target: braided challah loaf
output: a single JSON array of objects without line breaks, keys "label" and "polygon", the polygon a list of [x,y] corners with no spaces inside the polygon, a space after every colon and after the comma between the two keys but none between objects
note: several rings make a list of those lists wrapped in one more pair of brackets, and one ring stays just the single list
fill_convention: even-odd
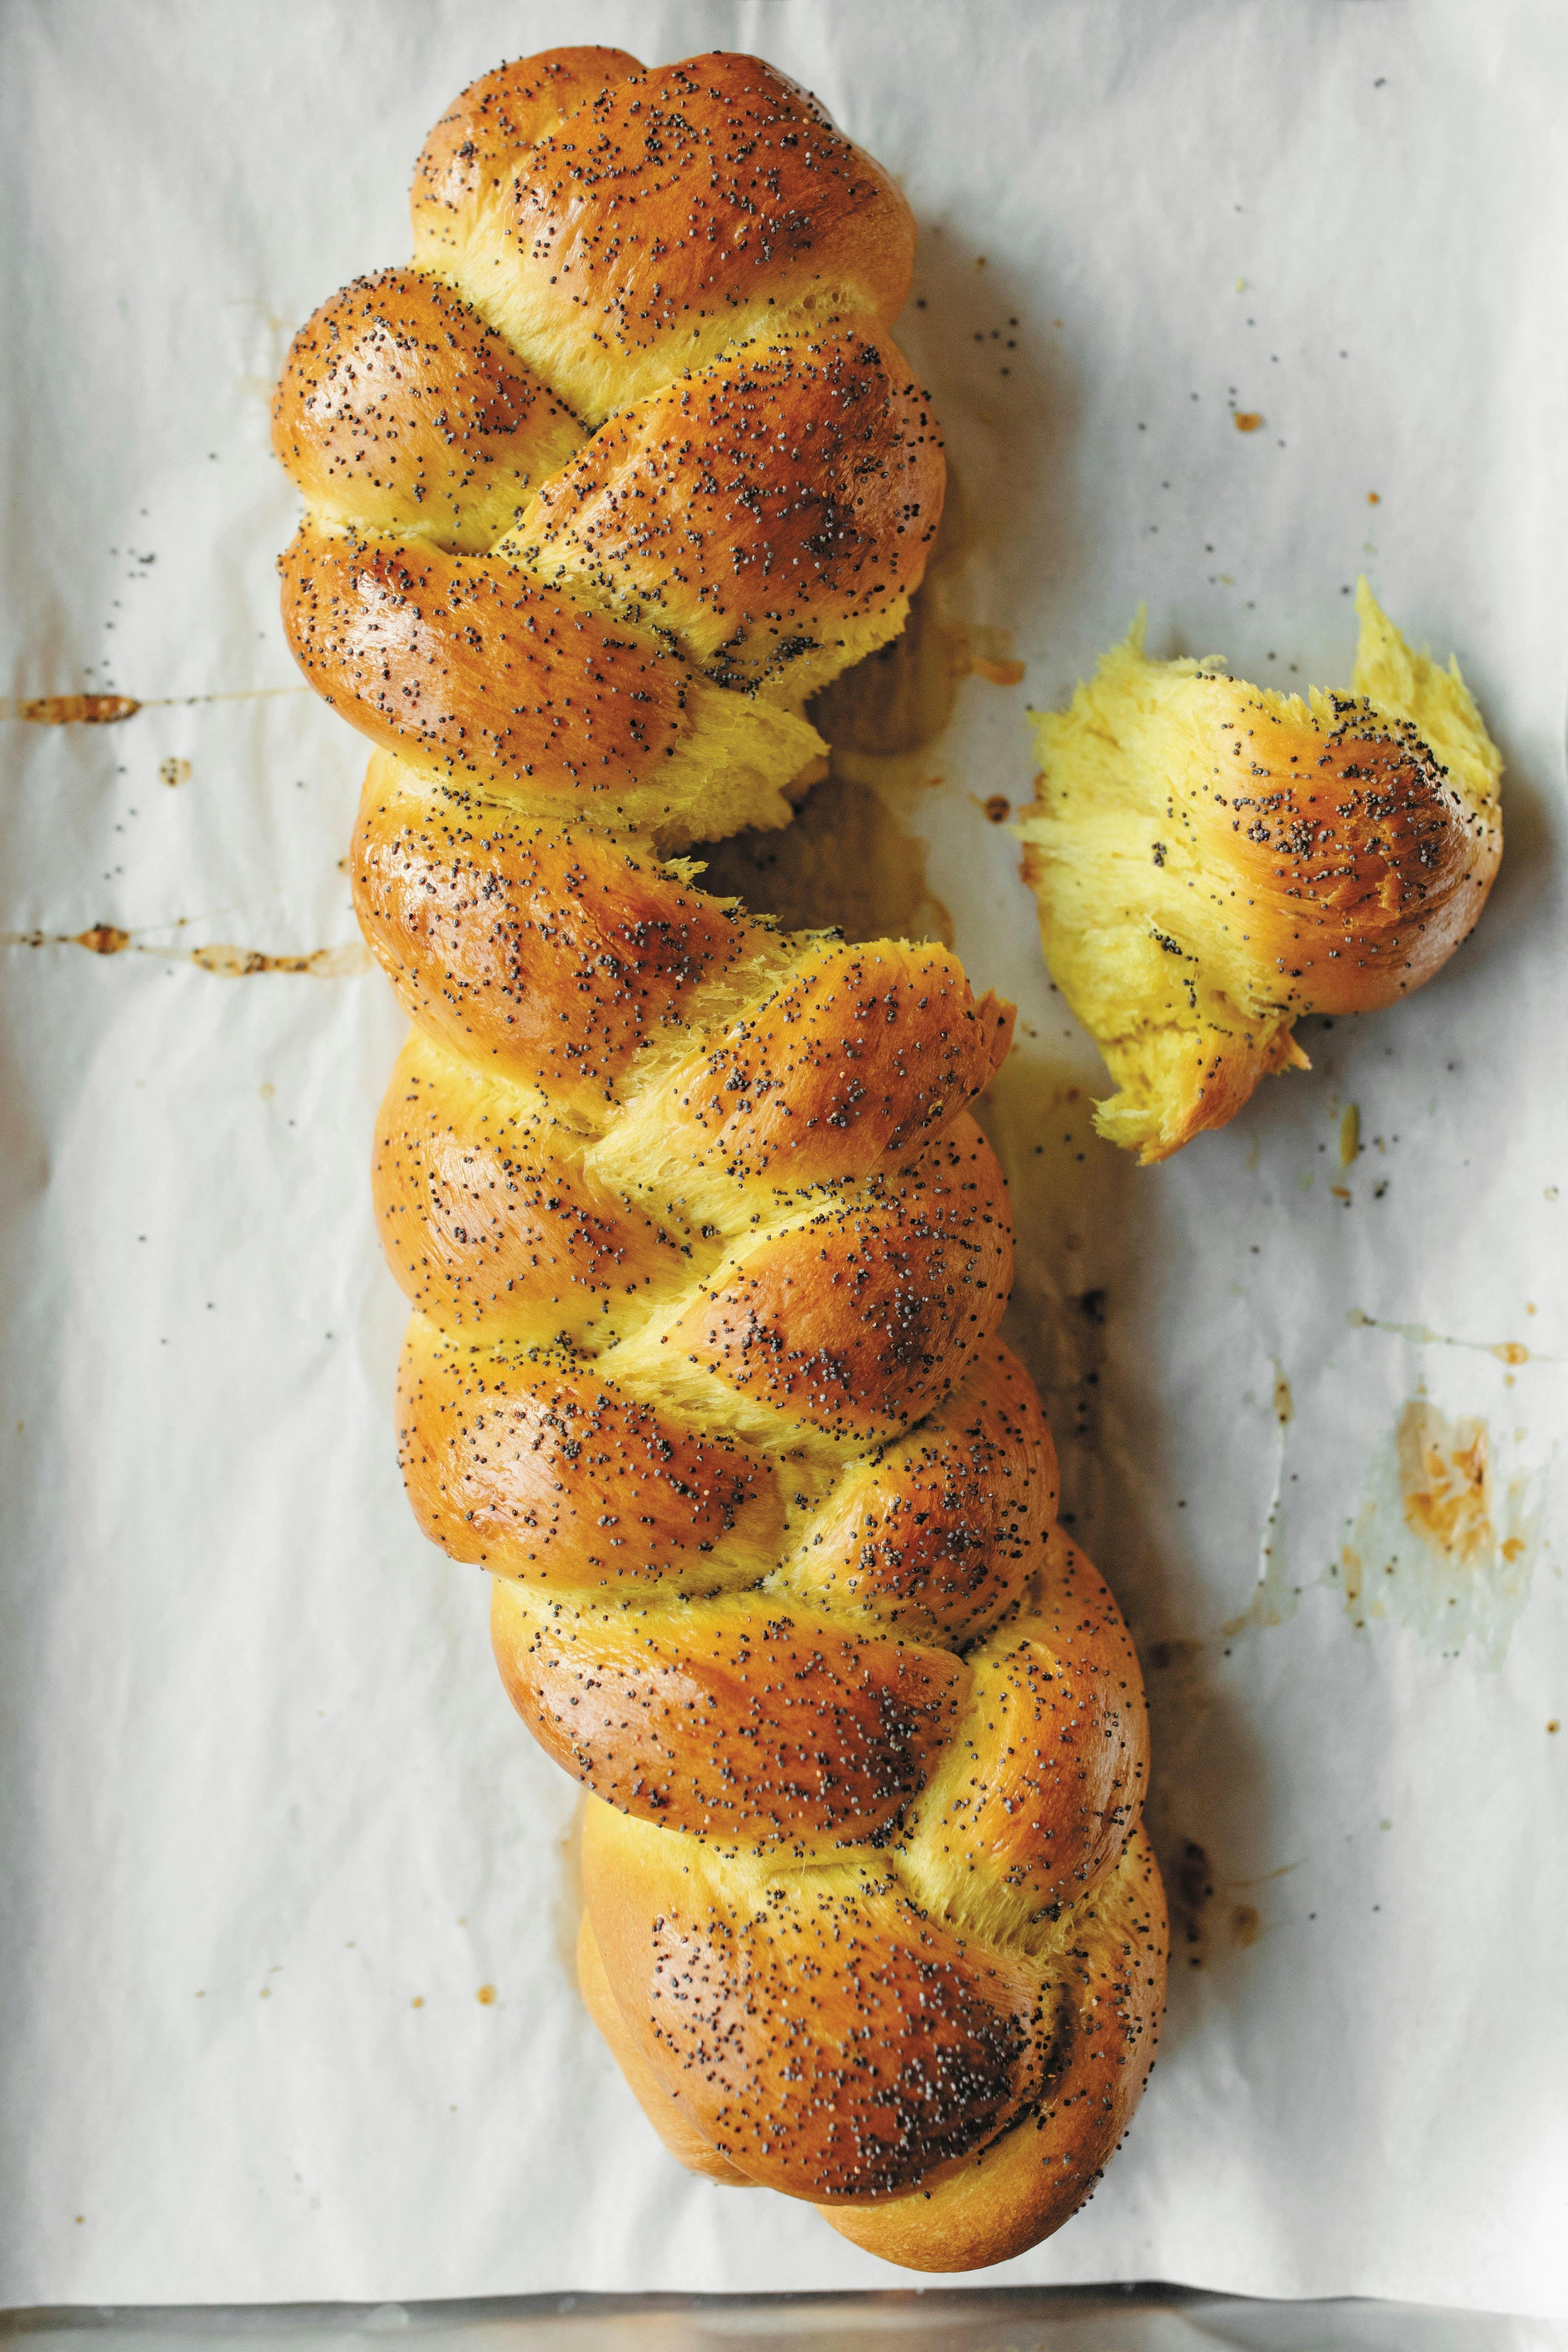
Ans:
[{"label": "braided challah loaf", "polygon": [[812,2201],[858,2242],[911,2267],[966,2269],[1025,2249],[1079,2205],[1120,2137],[1150,2065],[1163,1977],[1163,1904],[1140,1821],[1147,1745],[1140,1674],[1115,1603],[1055,1521],[1054,1454],[1030,1382],[995,1335],[1010,1288],[1011,1219],[997,1161],[967,1108],[1008,1047],[1012,1016],[942,948],[789,934],[701,891],[673,851],[745,825],[780,824],[825,750],[802,711],[807,694],[900,630],[941,509],[941,443],[889,332],[910,278],[913,224],[893,184],[797,89],[756,59],[718,55],[651,74],[618,51],[574,48],[504,68],[468,89],[431,135],[414,183],[416,262],[349,287],[298,336],[278,394],[274,439],[309,508],[282,566],[289,640],[318,689],[375,741],[352,861],[360,921],[415,1023],[378,1123],[374,1194],[388,1259],[415,1307],[401,1378],[402,1462],[420,1524],[451,1554],[491,1572],[495,1649],[510,1697],[541,1742],[588,1787],[583,1992],[648,2116],[688,2165]]}]

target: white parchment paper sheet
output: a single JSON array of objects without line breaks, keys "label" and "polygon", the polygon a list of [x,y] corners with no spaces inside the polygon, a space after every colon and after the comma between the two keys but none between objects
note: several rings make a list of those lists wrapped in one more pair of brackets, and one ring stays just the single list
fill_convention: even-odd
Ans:
[{"label": "white parchment paper sheet", "polygon": [[[1124,1601],[1148,1661],[1160,1752],[1152,1818],[1184,1900],[1165,2051],[1127,2147],[1085,2215],[999,2279],[1163,2277],[1263,2294],[1367,2294],[1540,2312],[1564,2306],[1564,1770],[1560,1431],[1568,1339],[1562,915],[1568,47],[1558,9],[1274,0],[693,5],[10,0],[0,24],[5,139],[9,691],[188,696],[290,686],[271,572],[295,503],[266,448],[267,394],[292,329],[341,281],[407,253],[403,195],[424,132],[461,85],[505,55],[595,38],[663,62],[714,45],[757,48],[805,80],[905,183],[925,233],[909,346],[938,397],[970,526],[959,601],[1028,665],[1022,689],[968,681],[926,787],[894,793],[975,978],[1018,999],[1021,1044],[988,1113],[1015,1181],[1022,1276],[1012,1324],[1056,1418],[1075,1524]],[[481,1581],[423,1546],[398,1492],[388,1408],[402,1304],[376,1257],[365,1179],[369,1123],[401,1026],[379,978],[216,977],[186,954],[214,940],[296,955],[353,940],[342,858],[363,748],[303,694],[151,709],[115,729],[4,727],[4,925],[13,934],[131,930],[125,953],[17,943],[4,950],[5,1967],[1,2297],[8,2304],[405,2298],[575,2288],[794,2289],[889,2283],[804,2208],[686,2179],[659,2150],[582,2013],[568,1974],[574,1791],[512,1721],[489,1664]],[[1025,705],[1058,699],[1147,600],[1152,651],[1219,652],[1268,683],[1345,680],[1362,567],[1411,635],[1458,651],[1509,759],[1506,868],[1479,936],[1416,1002],[1375,1020],[1306,1026],[1313,1074],[1271,1083],[1231,1129],[1142,1174],[1091,1136],[1095,1059],[1044,981],[1013,841],[975,803],[1029,793]],[[1436,1633],[1417,1621],[1432,1585],[1384,1495],[1396,1422],[1409,1405],[1485,1424],[1498,1550]],[[1362,1543],[1369,1589],[1347,1609],[1344,1547]],[[1342,1167],[1338,1141],[1352,1102],[1365,1149]]]}]

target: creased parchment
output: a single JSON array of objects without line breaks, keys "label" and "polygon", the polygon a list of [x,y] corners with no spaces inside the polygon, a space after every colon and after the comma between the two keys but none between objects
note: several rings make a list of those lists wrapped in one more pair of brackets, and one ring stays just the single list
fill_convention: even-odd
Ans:
[{"label": "creased parchment", "polygon": [[[367,1139],[401,1025],[382,982],[360,971],[342,864],[363,750],[290,676],[271,570],[294,504],[266,448],[267,394],[294,326],[348,277],[406,256],[404,191],[425,131],[461,85],[507,54],[595,38],[664,62],[711,46],[756,47],[807,83],[907,185],[923,236],[906,340],[947,430],[955,487],[934,617],[954,647],[949,724],[893,754],[849,741],[799,881],[954,944],[1020,1007],[1019,1045],[985,1112],[1014,1184],[1021,1275],[1009,1329],[1041,1381],[1063,1454],[1068,1509],[1137,1629],[1155,1709],[1157,1831],[1178,1917],[1165,2050],[1128,2145],[1084,2215],[997,2280],[1168,2279],[1268,2295],[1362,2294],[1518,2311],[1563,2308],[1565,1669],[1562,1518],[1568,1192],[1562,919],[1567,27],[1551,7],[1007,0],[975,6],[276,0],[268,9],[14,0],[2,17],[10,700],[114,692],[146,707],[110,723],[3,722],[5,1685],[4,2279],[5,2304],[413,2298],[566,2289],[798,2289],[889,2283],[803,2208],[685,2179],[656,2146],[572,1990],[574,1790],[510,1718],[489,1663],[481,1581],[422,1544],[397,1489],[389,1404],[401,1307],[370,1230]],[[1233,1128],[1142,1173],[1092,1135],[1098,1063],[1045,979],[1006,817],[1030,793],[1026,708],[1055,704],[1146,603],[1152,652],[1217,653],[1269,685],[1345,679],[1360,570],[1405,631],[1459,658],[1507,757],[1505,869],[1479,935],[1416,1001],[1376,1019],[1303,1024],[1312,1073],[1269,1082]]]}]

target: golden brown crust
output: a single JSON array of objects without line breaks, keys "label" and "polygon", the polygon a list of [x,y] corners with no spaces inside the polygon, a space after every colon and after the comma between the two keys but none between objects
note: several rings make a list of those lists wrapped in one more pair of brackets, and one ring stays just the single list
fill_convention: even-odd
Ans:
[{"label": "golden brown crust", "polygon": [[727,770],[717,800],[721,825],[781,823],[790,814],[782,790],[822,748],[813,728],[792,712],[711,686],[661,638],[583,607],[510,561],[450,553],[426,539],[355,538],[307,521],[281,558],[286,631],[294,656],[318,691],[376,744],[426,774],[568,821],[634,824],[671,844],[690,839],[693,788],[720,761]]},{"label": "golden brown crust", "polygon": [[1113,1869],[1142,1808],[1148,1776],[1148,1723],[1140,1670],[1126,1628],[1101,1578],[1058,1526],[1053,1526],[1019,1610],[967,1655],[973,1687],[941,1767],[908,1829],[908,1848],[924,1885],[938,1893],[951,1916],[979,1924],[1005,1891],[1009,1916],[1033,1928],[1070,1905]]},{"label": "golden brown crust", "polygon": [[448,552],[431,542],[332,535],[305,525],[282,559],[291,651],[320,693],[382,748],[422,761],[462,782],[585,799],[616,791],[626,776],[658,769],[684,736],[690,673],[656,640],[637,641],[594,618],[517,567]]},{"label": "golden brown crust", "polygon": [[454,1558],[479,1562],[495,1573],[570,1590],[650,1581],[710,1590],[737,1559],[755,1576],[772,1553],[783,1514],[775,1482],[767,1465],[728,1438],[689,1429],[585,1366],[550,1369],[531,1360],[453,1344],[417,1318],[409,1327],[399,1380],[400,1457],[412,1506],[425,1530]]},{"label": "golden brown crust", "polygon": [[1012,1239],[1004,1181],[990,1147],[973,1120],[963,1115],[910,1167],[857,1195],[835,1197],[801,1223],[735,1252],[660,1339],[672,1356],[710,1371],[738,1393],[795,1423],[860,1450],[893,1438],[946,1397],[1001,1318],[1012,1280]]},{"label": "golden brown crust", "polygon": [[[900,625],[942,501],[941,446],[886,329],[906,285],[913,235],[902,198],[794,86],[752,58],[712,58],[648,75],[618,52],[573,51],[504,68],[468,90],[426,146],[415,192],[418,267],[348,289],[299,338],[278,403],[279,446],[312,509],[283,563],[289,641],[312,680],[374,743],[351,861],[361,926],[415,1024],[376,1124],[374,1203],[387,1260],[415,1307],[399,1374],[399,1457],[420,1526],[453,1557],[489,1570],[497,1664],[518,1713],[590,1796],[580,1968],[584,1996],[655,2126],[694,2169],[818,2201],[919,2261],[1052,2227],[1086,2189],[1132,2100],[1139,2008],[1125,1864],[1147,1762],[1137,1668],[1110,1595],[1055,1526],[1056,1461],[1033,1389],[994,1335],[1012,1277],[1012,1224],[996,1159],[968,1109],[1008,1049],[1014,1015],[939,947],[787,934],[702,890],[673,848],[787,816],[791,786],[822,746],[793,705]],[[1016,2152],[1038,2126],[1052,2169]],[[584,446],[571,415],[609,419]]]},{"label": "golden brown crust", "polygon": [[619,1076],[695,992],[763,945],[765,935],[747,918],[671,877],[655,857],[587,834],[569,834],[468,795],[426,796],[392,761],[371,762],[352,855],[355,909],[368,941],[412,1017],[434,1038],[479,1066],[540,1086],[553,1104],[572,1109],[605,1102]]},{"label": "golden brown crust", "polygon": [[445,1329],[466,1339],[508,1339],[538,1346],[606,1339],[653,1287],[681,1275],[683,1239],[599,1181],[584,1163],[585,1145],[552,1122],[520,1119],[514,1092],[415,1030],[398,1060],[378,1118],[373,1162],[374,1212],[390,1267],[413,1306]]},{"label": "golden brown crust", "polygon": [[541,491],[521,534],[530,564],[550,579],[569,575],[581,592],[624,614],[670,630],[685,652],[727,684],[799,683],[823,647],[842,643],[846,630],[893,613],[918,583],[941,516],[944,478],[941,440],[901,354],[862,321],[830,320],[817,326],[757,330],[715,362],[616,414]]},{"label": "golden brown crust", "polygon": [[492,1596],[492,1642],[507,1693],[542,1746],[598,1798],[630,1815],[687,1834],[753,1848],[847,1846],[879,1840],[925,1780],[952,1732],[970,1676],[954,1656],[745,1595],[690,1602],[664,1600],[631,1610],[537,1599],[525,1584],[495,1580]]},{"label": "golden brown crust", "polygon": [[956,1644],[976,1637],[1010,1608],[1037,1568],[1057,1504],[1056,1453],[1030,1382],[1008,1350],[994,1339],[982,1349],[965,1380],[930,1416],[893,1445],[850,1465],[791,1563],[791,1583],[845,1618],[862,1613],[915,1634],[929,1631]]},{"label": "golden brown crust", "polygon": [[678,2095],[669,2092],[650,2067],[624,2021],[608,1981],[590,1919],[585,1912],[580,1924],[577,1948],[577,1974],[584,2002],[647,2117],[677,2159],[688,2168],[729,2186],[755,2186],[710,2146],[692,2123]]},{"label": "golden brown crust", "polygon": [[617,83],[642,75],[644,67],[626,51],[581,45],[542,53],[498,68],[467,87],[430,132],[415,171],[410,200],[416,240],[436,247],[455,242],[455,227],[473,208],[507,184],[522,151],[557,128],[566,118]]},{"label": "golden brown crust", "polygon": [[1390,1004],[1431,976],[1474,925],[1500,859],[1500,833],[1471,807],[1413,724],[1382,718],[1354,696],[1333,697],[1331,727],[1282,717],[1225,680],[1214,680],[1213,747],[1220,789],[1194,801],[1191,817],[1200,854],[1232,871],[1258,959],[1278,971],[1279,1003],[1292,1013],[1348,1013]]},{"label": "golden brown crust", "polygon": [[1050,2074],[1037,2105],[1005,2135],[975,2151],[961,2169],[914,2195],[860,2209],[823,2208],[832,2225],[868,2251],[910,2269],[944,2273],[979,2269],[1014,2257],[1061,2227],[1090,2195],[1123,2137],[1153,2062],[1163,2000],[1168,1934],[1163,1893],[1152,1849],[1142,1829],[1133,1836],[1114,1874],[1074,1915],[1071,1935],[1056,1961],[1055,1979],[1062,1992]]},{"label": "golden brown crust", "polygon": [[831,306],[852,293],[855,307],[889,326],[908,296],[915,236],[908,205],[888,175],[837,131],[816,102],[775,69],[752,58],[717,53],[618,83],[532,147],[511,185],[466,221],[465,277],[488,313],[579,414],[592,422],[655,389],[683,366],[700,364],[767,312],[779,313],[814,298]]},{"label": "golden brown crust", "polygon": [[992,994],[975,1000],[958,960],[947,949],[881,940],[868,947],[825,947],[717,1034],[704,1035],[636,1099],[617,1143],[628,1165],[656,1160],[661,1146],[731,1187],[763,1180],[790,1189],[864,1175],[950,1118],[984,1087],[1011,1045],[1015,1009]]},{"label": "golden brown crust", "polygon": [[999,2137],[1042,2086],[1047,2044],[1039,2030],[1042,1990],[1037,1971],[1017,1958],[961,1937],[917,1908],[890,1868],[868,1864],[759,1873],[727,1869],[703,1850],[592,1803],[583,1844],[588,1910],[616,2001],[645,2059],[668,2089],[679,2092],[700,2135],[748,2177],[792,2195],[856,2203],[946,2177],[973,2147]]},{"label": "golden brown crust", "polygon": [[323,304],[295,337],[272,404],[273,449],[315,514],[369,532],[416,530],[448,550],[486,551],[520,516],[531,486],[565,465],[584,439],[584,428],[516,359],[500,337],[451,289],[411,269],[389,269],[353,283]]}]

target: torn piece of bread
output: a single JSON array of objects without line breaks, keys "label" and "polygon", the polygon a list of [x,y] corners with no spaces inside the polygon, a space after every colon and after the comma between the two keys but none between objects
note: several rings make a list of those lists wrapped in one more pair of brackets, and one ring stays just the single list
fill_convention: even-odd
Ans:
[{"label": "torn piece of bread", "polygon": [[1050,972],[1102,1052],[1118,1089],[1095,1110],[1099,1131],[1150,1163],[1168,1157],[1202,1130],[1226,1123],[1266,1074],[1309,1065],[1290,1033],[1301,1014],[1352,1013],[1387,1005],[1430,977],[1472,929],[1501,858],[1500,759],[1454,659],[1446,670],[1408,646],[1362,579],[1356,591],[1361,639],[1349,693],[1312,688],[1305,699],[1230,679],[1215,660],[1148,660],[1142,617],[1062,713],[1037,714],[1037,796],[1017,822]]}]

